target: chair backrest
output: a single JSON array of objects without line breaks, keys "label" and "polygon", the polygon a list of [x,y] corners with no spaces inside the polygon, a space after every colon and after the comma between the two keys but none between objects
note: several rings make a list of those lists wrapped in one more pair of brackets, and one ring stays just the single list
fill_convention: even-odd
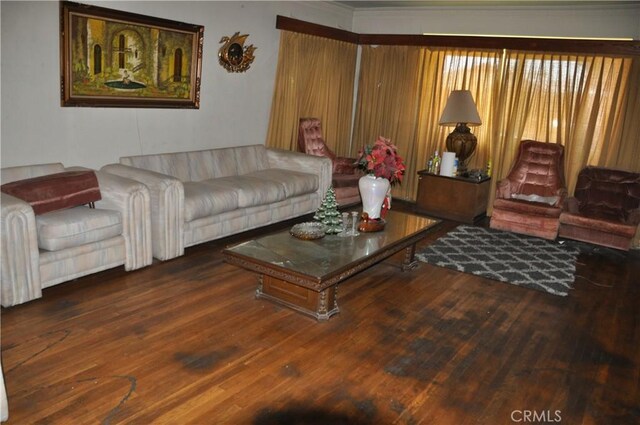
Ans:
[{"label": "chair backrest", "polygon": [[544,197],[556,196],[557,190],[565,187],[564,170],[564,150],[562,145],[528,140],[523,140],[520,145],[517,158],[509,174],[506,178],[510,181],[512,194],[535,195]]},{"label": "chair backrest", "polygon": [[45,164],[41,164],[21,166],[17,166],[2,168],[0,182],[3,184],[25,179],[63,172],[66,171],[62,163],[47,163]]},{"label": "chair backrest", "polygon": [[630,216],[631,212],[640,208],[640,173],[590,166],[583,169],[579,174],[574,196],[578,201],[578,207],[580,212],[587,215],[617,219],[626,222]]},{"label": "chair backrest", "polygon": [[299,122],[298,143],[298,151],[311,155],[327,157],[334,161],[336,156],[327,146],[322,135],[321,121],[317,118],[301,118]]}]

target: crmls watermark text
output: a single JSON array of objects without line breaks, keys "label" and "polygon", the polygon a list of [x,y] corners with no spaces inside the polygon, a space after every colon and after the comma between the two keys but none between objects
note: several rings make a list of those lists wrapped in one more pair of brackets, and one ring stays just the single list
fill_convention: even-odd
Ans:
[{"label": "crmls watermark text", "polygon": [[511,421],[518,423],[556,423],[562,421],[561,412],[560,410],[550,411],[552,410],[544,410],[540,411],[534,410],[515,410],[511,412]]}]

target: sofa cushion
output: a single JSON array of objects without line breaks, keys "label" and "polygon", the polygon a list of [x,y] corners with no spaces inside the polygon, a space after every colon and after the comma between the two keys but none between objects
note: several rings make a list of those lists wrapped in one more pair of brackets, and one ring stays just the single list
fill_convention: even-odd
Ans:
[{"label": "sofa cushion", "polygon": [[81,206],[74,208],[47,213],[36,217],[36,222],[39,248],[50,251],[55,251],[108,239],[123,234],[122,218],[120,212],[114,210],[96,209]]},{"label": "sofa cushion", "polygon": [[286,199],[286,194],[284,186],[275,181],[249,175],[226,177],[204,181],[202,183],[212,184],[216,186],[221,186],[226,188],[235,190],[238,196],[238,207],[241,208],[268,204],[280,201]]},{"label": "sofa cushion", "polygon": [[213,184],[206,184],[206,182],[184,182],[185,204],[185,221],[188,222],[200,218],[218,214],[236,209],[238,208],[238,194],[234,189],[222,186],[217,186]]},{"label": "sofa cushion", "polygon": [[319,182],[319,178],[317,175],[289,170],[272,168],[272,169],[263,170],[254,172],[246,175],[276,182],[284,186],[286,195],[288,197],[292,197],[309,193],[312,193],[318,190]]},{"label": "sofa cushion", "polygon": [[56,210],[69,208],[101,200],[101,196],[95,171],[69,171],[20,180],[1,185],[1,191],[23,200],[31,205],[36,215]]}]

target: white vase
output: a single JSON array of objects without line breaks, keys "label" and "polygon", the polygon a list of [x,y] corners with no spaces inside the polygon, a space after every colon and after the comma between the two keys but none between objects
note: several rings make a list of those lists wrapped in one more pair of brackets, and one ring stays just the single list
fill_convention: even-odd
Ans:
[{"label": "white vase", "polygon": [[380,218],[381,209],[385,198],[389,192],[390,188],[390,183],[388,179],[379,177],[375,177],[371,175],[365,175],[359,179],[359,188],[361,196],[363,208],[363,212],[366,212],[371,219],[376,219]]}]

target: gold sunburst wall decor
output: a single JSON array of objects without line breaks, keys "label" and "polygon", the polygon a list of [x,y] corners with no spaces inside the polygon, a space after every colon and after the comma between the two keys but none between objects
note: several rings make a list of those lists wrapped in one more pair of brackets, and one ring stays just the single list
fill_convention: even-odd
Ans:
[{"label": "gold sunburst wall decor", "polygon": [[245,46],[244,44],[249,34],[240,35],[237,31],[233,36],[229,37],[225,36],[222,37],[219,43],[223,43],[218,52],[219,62],[228,72],[245,72],[250,66],[254,59],[253,52],[257,49],[252,45]]}]

